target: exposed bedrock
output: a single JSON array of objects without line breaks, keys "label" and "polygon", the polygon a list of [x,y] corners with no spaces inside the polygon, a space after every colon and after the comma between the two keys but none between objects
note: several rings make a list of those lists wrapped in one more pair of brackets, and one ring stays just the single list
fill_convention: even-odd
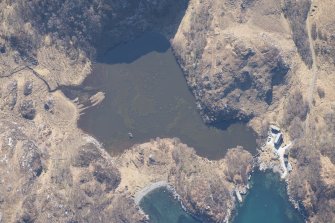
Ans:
[{"label": "exposed bedrock", "polygon": [[[280,88],[285,85],[290,70],[289,55],[287,51],[280,46],[280,40],[278,35],[285,35],[285,28],[276,36],[269,33],[266,27],[257,27],[251,28],[245,24],[256,15],[248,11],[259,7],[260,1],[251,1],[240,3],[213,3],[203,4],[193,0],[172,42],[175,54],[185,74],[189,85],[197,99],[206,121],[210,123],[225,121],[248,120],[253,117],[264,113],[270,105],[277,102],[273,97],[274,87]],[[275,3],[273,16],[280,16],[281,8]],[[233,10],[238,16],[232,16],[228,10]]]},{"label": "exposed bedrock", "polygon": [[197,216],[205,222],[225,222],[230,218],[232,213],[235,209],[236,200],[234,194],[234,189],[245,189],[248,183],[248,176],[252,168],[253,160],[252,155],[241,147],[230,149],[222,160],[211,161],[200,157],[195,154],[195,150],[182,143],[177,139],[157,139],[150,142],[135,146],[116,158],[115,163],[119,168],[121,175],[121,181],[117,191],[127,192],[134,196],[139,189],[145,188],[154,183],[163,181],[171,185],[180,197],[183,204],[192,214]]},{"label": "exposed bedrock", "polygon": [[[17,17],[18,27],[28,22],[33,29],[29,31],[24,30],[20,33],[13,33],[9,40],[11,47],[17,49],[20,55],[26,58],[32,58],[36,59],[36,49],[45,45],[54,45],[59,49],[66,52],[67,56],[72,60],[76,60],[79,55],[78,48],[84,51],[91,58],[95,54],[96,48],[101,49],[111,47],[130,38],[135,36],[144,31],[158,26],[163,29],[174,27],[180,18],[187,5],[187,0],[165,0],[161,1],[153,0],[147,1],[143,0],[137,1],[107,0],[74,0],[66,0],[56,1],[40,0],[28,1],[17,0],[10,3],[14,10]],[[47,40],[43,38],[47,35]]]}]

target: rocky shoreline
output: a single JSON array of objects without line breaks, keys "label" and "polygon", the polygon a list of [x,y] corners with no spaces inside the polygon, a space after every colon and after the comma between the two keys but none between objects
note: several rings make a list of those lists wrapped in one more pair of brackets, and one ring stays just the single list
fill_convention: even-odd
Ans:
[{"label": "rocky shoreline", "polygon": [[[260,151],[261,155],[257,157],[256,166],[253,168],[256,168],[261,171],[268,171],[268,170],[274,173],[275,174],[282,175],[282,172],[280,168],[280,164],[279,164],[277,159],[268,160],[268,159],[264,157],[264,151]],[[288,177],[283,178],[280,179],[285,181],[286,189],[287,194],[290,202],[295,209],[303,216],[306,222],[307,222],[306,212],[301,202],[301,201],[294,199],[294,198],[290,192],[289,187],[288,187],[290,183],[290,178]]]},{"label": "rocky shoreline", "polygon": [[[204,158],[198,157],[192,149],[174,139],[156,139],[155,141],[135,146],[120,156],[115,159],[115,164],[119,168],[121,175],[121,181],[117,191],[123,193],[127,193],[136,200],[136,194],[149,186],[159,182],[167,183],[178,195],[183,205],[187,211],[203,220],[217,222],[230,220],[231,212],[235,207],[236,199],[234,195],[234,191],[237,186],[247,183],[247,176],[251,168],[252,162],[252,158],[251,154],[239,148],[230,150],[227,154],[226,158],[218,161],[210,161]],[[227,166],[239,165],[238,170],[243,169],[243,173],[236,172],[232,169],[227,169]],[[212,196],[217,198],[213,201],[208,201],[207,198]],[[237,164],[235,159],[243,160],[243,164]]]},{"label": "rocky shoreline", "polygon": [[[289,201],[292,205],[303,217],[306,223],[308,222],[307,214],[305,209],[301,201],[294,198],[290,192],[288,185],[290,184],[290,180],[289,179],[285,179],[286,189]],[[274,166],[276,165],[267,165],[263,163],[259,163],[258,167],[260,171],[264,171],[262,172],[269,170],[273,172],[275,174],[280,174],[280,173],[276,167]]]}]

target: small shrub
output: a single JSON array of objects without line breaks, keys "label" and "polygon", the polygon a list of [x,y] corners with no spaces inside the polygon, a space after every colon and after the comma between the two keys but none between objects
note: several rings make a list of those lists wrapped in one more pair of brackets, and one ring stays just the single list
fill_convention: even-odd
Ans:
[{"label": "small shrub", "polygon": [[301,138],[304,134],[304,129],[303,129],[301,120],[297,117],[295,117],[292,121],[290,126],[289,129],[289,133],[292,140]]},{"label": "small shrub", "polygon": [[317,90],[318,95],[320,98],[324,98],[325,96],[325,91],[320,87],[318,87]]},{"label": "small shrub", "polygon": [[285,107],[285,111],[283,119],[283,125],[287,127],[289,127],[292,121],[295,117],[297,117],[301,120],[299,121],[305,121],[307,115],[309,111],[309,107],[308,103],[304,100],[302,95],[300,91],[296,91],[291,95],[290,96]]},{"label": "small shrub", "polygon": [[314,40],[316,40],[318,36],[316,25],[315,22],[312,26],[311,33],[313,41]]}]

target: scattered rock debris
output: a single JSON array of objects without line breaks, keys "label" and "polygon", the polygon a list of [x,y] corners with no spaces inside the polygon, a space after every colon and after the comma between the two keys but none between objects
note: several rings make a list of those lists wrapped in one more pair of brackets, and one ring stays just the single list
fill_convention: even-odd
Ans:
[{"label": "scattered rock debris", "polygon": [[23,118],[30,120],[33,120],[35,118],[36,114],[36,110],[34,104],[32,100],[25,100],[21,103],[19,111]]}]

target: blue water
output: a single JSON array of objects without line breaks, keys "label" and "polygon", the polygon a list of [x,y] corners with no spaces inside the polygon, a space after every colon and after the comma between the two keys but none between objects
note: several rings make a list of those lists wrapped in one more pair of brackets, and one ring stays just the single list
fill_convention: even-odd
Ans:
[{"label": "blue water", "polygon": [[270,172],[264,172],[256,171],[252,177],[253,186],[246,197],[244,202],[242,206],[238,209],[238,213],[236,217],[233,222],[236,223],[303,223],[304,220],[301,214],[295,209],[293,207],[289,201],[286,190],[285,183],[279,180],[279,176],[274,174]]},{"label": "blue water", "polygon": [[[277,175],[269,172],[262,172],[256,171],[252,177],[252,182],[253,186],[246,197],[243,205],[238,208],[238,213],[232,222],[235,223],[303,223],[304,221],[302,216],[298,211],[293,208],[288,199],[286,192],[285,183],[281,181]],[[160,188],[145,196],[140,205],[144,212],[148,214],[152,223],[198,223],[200,222],[183,210],[179,201],[175,200],[169,191],[164,188]]]},{"label": "blue water", "polygon": [[180,202],[173,197],[172,193],[165,188],[158,188],[146,196],[142,199],[140,205],[143,211],[149,215],[151,223],[201,223],[182,209]]}]

